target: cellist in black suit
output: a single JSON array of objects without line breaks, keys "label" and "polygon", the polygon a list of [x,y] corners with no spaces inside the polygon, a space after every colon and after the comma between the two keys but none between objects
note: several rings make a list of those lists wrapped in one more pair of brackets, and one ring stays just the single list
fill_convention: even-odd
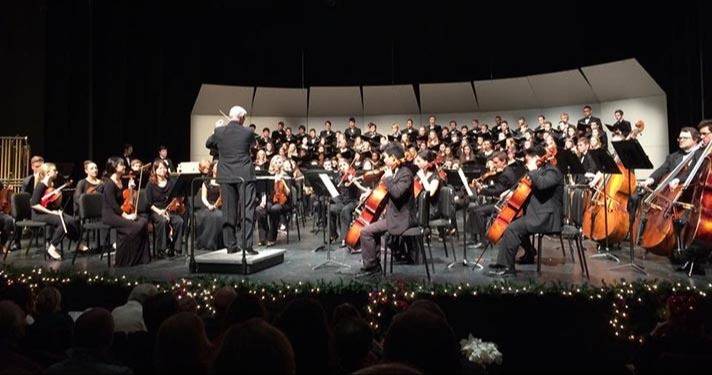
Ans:
[{"label": "cellist in black suit", "polygon": [[490,266],[497,269],[490,274],[497,276],[507,276],[515,274],[515,257],[520,245],[525,246],[525,254],[519,262],[525,264],[534,262],[535,251],[529,239],[532,234],[555,232],[561,230],[563,211],[563,199],[564,181],[562,173],[557,167],[547,163],[540,166],[541,160],[547,153],[544,148],[537,146],[526,150],[526,166],[528,170],[527,174],[532,181],[532,192],[524,215],[514,221],[508,226],[499,242],[495,246],[498,250],[497,263]]},{"label": "cellist in black suit", "polygon": [[413,191],[413,173],[410,168],[402,167],[400,161],[404,158],[405,153],[401,145],[397,143],[388,143],[383,152],[384,158],[387,168],[382,180],[385,184],[389,193],[386,211],[382,218],[368,225],[362,229],[360,239],[361,243],[363,264],[361,275],[371,275],[380,272],[381,268],[379,260],[380,238],[387,231],[393,235],[400,235],[411,227],[416,225],[415,197]]},{"label": "cellist in black suit", "polygon": [[229,253],[234,253],[238,251],[238,246],[243,246],[242,242],[237,240],[236,231],[238,212],[242,209],[238,206],[239,188],[238,179],[242,178],[245,182],[244,190],[245,194],[243,198],[245,207],[244,214],[245,227],[240,229],[244,232],[245,249],[250,255],[258,254],[253,249],[253,235],[254,213],[256,205],[255,184],[255,174],[251,156],[251,149],[256,141],[251,130],[243,126],[245,120],[246,112],[244,108],[235,105],[229,112],[230,122],[226,125],[215,129],[214,134],[210,136],[206,142],[206,146],[220,155],[216,180],[220,184],[223,201],[222,209],[225,217],[225,224],[223,228],[224,242]]}]

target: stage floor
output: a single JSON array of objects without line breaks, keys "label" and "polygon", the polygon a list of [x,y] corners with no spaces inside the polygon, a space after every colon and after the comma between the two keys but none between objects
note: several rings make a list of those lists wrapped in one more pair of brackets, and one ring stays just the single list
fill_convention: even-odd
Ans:
[{"label": "stage floor", "polygon": [[[628,267],[621,270],[611,270],[619,263],[606,259],[592,259],[591,255],[596,254],[594,242],[584,241],[591,279],[587,280],[581,272],[577,256],[573,262],[567,245],[567,258],[563,259],[558,238],[544,238],[543,245],[542,273],[538,275],[535,265],[518,265],[518,275],[505,279],[512,282],[525,283],[530,281],[543,283],[558,282],[569,284],[592,284],[596,286],[618,282],[622,280],[631,281],[640,279],[678,281],[691,285],[700,285],[712,282],[712,271],[707,270],[708,275],[689,278],[683,273],[675,271],[676,266],[670,264],[667,258],[652,255],[642,258],[644,250],[636,249],[636,263],[645,267],[646,276]],[[322,241],[322,233],[314,234],[309,232],[311,225],[302,231],[301,241],[297,241],[296,230],[292,230],[290,244],[283,237],[273,248],[286,250],[283,263],[277,265],[248,276],[221,274],[236,280],[246,279],[263,282],[338,281],[365,280],[355,277],[361,265],[361,255],[335,249],[332,253],[333,260],[350,265],[350,269],[331,267],[312,269],[326,260],[326,251],[312,252]],[[107,262],[98,255],[80,255],[72,267],[70,254],[62,261],[45,261],[40,249],[33,248],[27,256],[21,251],[15,251],[9,254],[5,264],[14,267],[43,267],[55,270],[100,273],[150,278],[159,281],[167,281],[195,275],[217,275],[215,274],[189,273],[187,255],[155,260],[148,264],[129,268],[107,268]],[[432,283],[469,283],[473,285],[484,285],[503,280],[487,276],[488,266],[496,257],[496,252],[490,249],[484,255],[484,270],[473,270],[472,266],[462,266],[463,247],[461,238],[456,240],[457,263],[451,268],[446,267],[452,260],[452,252],[447,259],[441,241],[434,241],[432,250],[436,273],[431,273]],[[393,274],[388,274],[386,280],[426,281],[425,265],[396,265]],[[468,246],[467,259],[472,264],[481,251]],[[628,249],[614,251],[624,265],[629,260]],[[196,255],[208,253],[205,251],[196,251]],[[370,278],[366,281],[385,280]]]}]

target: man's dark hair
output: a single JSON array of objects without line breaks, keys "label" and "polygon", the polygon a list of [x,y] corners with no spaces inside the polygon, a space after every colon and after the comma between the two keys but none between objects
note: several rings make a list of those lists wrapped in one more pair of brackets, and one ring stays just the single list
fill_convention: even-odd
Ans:
[{"label": "man's dark hair", "polygon": [[349,122],[353,122],[355,123],[356,121],[354,117],[350,117],[348,120]]},{"label": "man's dark hair", "polygon": [[698,124],[697,128],[698,130],[702,130],[704,127],[708,127],[711,131],[712,129],[712,119],[704,119]]},{"label": "man's dark hair", "polygon": [[405,156],[403,148],[399,143],[392,142],[388,144],[387,144],[382,152],[390,156],[393,156],[398,159],[402,159]]},{"label": "man's dark hair", "polygon": [[621,117],[622,115],[623,117],[624,113],[621,109],[616,109],[614,113],[618,113]]},{"label": "man's dark hair", "polygon": [[589,105],[585,105],[583,108],[583,109],[587,109],[592,110],[592,107]]}]

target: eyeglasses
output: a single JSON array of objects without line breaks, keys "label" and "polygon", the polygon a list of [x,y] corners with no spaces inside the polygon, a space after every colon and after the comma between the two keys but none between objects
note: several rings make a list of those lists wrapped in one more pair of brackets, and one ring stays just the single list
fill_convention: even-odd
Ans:
[{"label": "eyeglasses", "polygon": [[679,136],[677,139],[679,140],[692,139],[692,137],[688,136]]},{"label": "eyeglasses", "polygon": [[706,136],[712,134],[711,132],[700,132],[701,137],[702,136]]}]

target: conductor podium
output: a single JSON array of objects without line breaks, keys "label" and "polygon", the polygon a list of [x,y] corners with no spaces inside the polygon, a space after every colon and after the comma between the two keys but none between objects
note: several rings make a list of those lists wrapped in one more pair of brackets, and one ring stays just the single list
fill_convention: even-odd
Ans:
[{"label": "conductor podium", "polygon": [[268,248],[266,249],[260,249],[258,255],[246,255],[244,265],[243,262],[242,252],[228,254],[226,249],[209,252],[205,254],[195,256],[196,268],[195,272],[200,273],[221,273],[244,274],[252,274],[284,262],[285,249]]}]

